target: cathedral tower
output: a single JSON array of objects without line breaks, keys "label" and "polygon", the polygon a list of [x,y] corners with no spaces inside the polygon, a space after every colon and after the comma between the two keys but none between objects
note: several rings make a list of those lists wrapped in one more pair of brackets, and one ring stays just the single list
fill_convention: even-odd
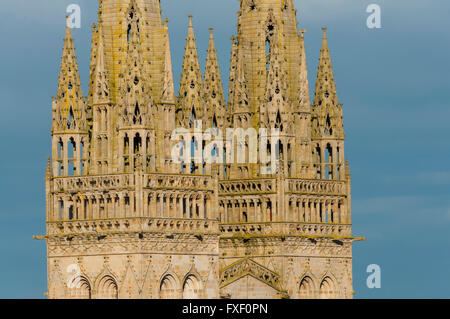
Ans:
[{"label": "cathedral tower", "polygon": [[[48,281],[48,298],[352,298],[352,244],[357,238],[352,236],[351,213],[351,178],[344,152],[343,109],[338,99],[325,28],[313,104],[310,100],[304,30],[298,30],[294,0],[240,0],[237,33],[232,39],[228,102],[225,97],[213,31],[211,27],[204,74],[200,70],[193,16],[189,16],[185,50],[178,96],[175,96],[170,44],[167,19],[162,20],[160,0],[99,0],[98,24],[93,25],[88,97],[83,97],[71,30],[66,30],[57,93],[52,102],[52,155],[46,171],[46,236],[36,236],[47,241]],[[269,167],[260,161],[250,162],[252,149],[274,158]],[[232,137],[208,146],[201,137],[204,130],[209,135]]]}]

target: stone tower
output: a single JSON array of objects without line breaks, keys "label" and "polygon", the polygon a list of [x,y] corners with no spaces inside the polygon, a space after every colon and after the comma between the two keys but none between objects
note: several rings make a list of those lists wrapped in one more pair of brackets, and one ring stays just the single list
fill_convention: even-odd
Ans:
[{"label": "stone tower", "polygon": [[[57,91],[52,104],[52,155],[46,171],[46,235],[37,237],[46,240],[48,249],[48,298],[351,298],[353,294],[352,282],[352,243],[360,238],[352,237],[350,171],[344,156],[343,106],[338,101],[325,29],[313,104],[310,100],[303,30],[298,30],[293,0],[241,0],[236,37],[232,37],[228,103],[224,95],[212,27],[204,75],[200,68],[192,16],[190,16],[178,96],[174,92],[168,21],[161,19],[160,0],[99,0],[99,23],[93,26],[91,59],[88,97],[83,97],[71,30],[67,27]],[[252,147],[273,159],[269,171],[261,161],[250,161]],[[202,133],[215,138],[212,148],[206,147]]]}]

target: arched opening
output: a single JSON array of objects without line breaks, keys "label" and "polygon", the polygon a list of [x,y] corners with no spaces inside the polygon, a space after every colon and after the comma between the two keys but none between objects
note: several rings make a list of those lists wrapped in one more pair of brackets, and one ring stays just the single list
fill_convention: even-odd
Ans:
[{"label": "arched opening", "polygon": [[63,215],[64,207],[64,201],[61,199],[60,198],[58,205],[58,220],[63,220],[63,216],[61,215]]},{"label": "arched opening", "polygon": [[139,133],[138,132],[134,138],[133,145],[134,143],[134,154],[139,154],[141,150],[142,146],[142,138],[141,138]]},{"label": "arched opening", "polygon": [[321,178],[321,149],[318,143],[315,148],[314,156],[315,164],[316,176],[317,178]]},{"label": "arched opening", "polygon": [[320,287],[320,299],[332,299],[336,298],[335,289],[334,284],[330,277],[325,277],[322,281]]},{"label": "arched opening", "polygon": [[[70,107],[68,117],[67,128],[70,129],[75,127],[73,127],[74,121],[74,113],[72,107]],[[69,84],[69,90],[73,89],[72,88],[72,86],[70,82]]]},{"label": "arched opening", "polygon": [[75,206],[71,205],[69,207],[69,217],[68,215],[69,220],[73,220],[74,218],[74,207]]},{"label": "arched opening", "polygon": [[127,134],[126,134],[124,138],[124,154],[128,154],[129,152],[129,138]]},{"label": "arched opening", "polygon": [[272,48],[274,33],[275,35],[275,26],[273,22],[272,18],[269,18],[266,29],[265,36],[266,37],[265,41],[266,61],[266,67],[268,71],[270,67],[271,57]]},{"label": "arched opening", "polygon": [[299,298],[302,299],[310,299],[314,298],[314,286],[313,281],[310,277],[306,276],[301,281],[299,289]]},{"label": "arched opening", "polygon": [[81,160],[81,165],[79,173],[81,175],[85,174],[84,173],[84,159],[85,161],[84,152],[84,141],[82,140],[80,144],[80,151],[79,155]]},{"label": "arched opening", "polygon": [[133,120],[133,124],[138,124],[138,125],[142,123],[140,109],[138,103],[136,103],[134,113]]},{"label": "arched opening", "polygon": [[[194,124],[195,121],[197,117],[196,116],[195,108],[193,107],[191,111],[189,126],[191,128],[193,128]],[[192,83],[191,85],[193,85]]]},{"label": "arched opening", "polygon": [[129,170],[130,163],[129,158],[130,144],[130,140],[127,134],[125,134],[123,142],[123,148],[124,152],[123,157],[123,163],[125,172],[128,172]]},{"label": "arched opening", "polygon": [[332,125],[331,124],[331,120],[329,115],[327,115],[327,116],[324,132],[325,135],[332,135],[333,133]]},{"label": "arched opening", "polygon": [[116,282],[115,279],[110,276],[104,276],[100,282],[98,289],[98,299],[118,299],[118,287]]},{"label": "arched opening", "polygon": [[325,153],[324,158],[326,166],[325,167],[325,178],[328,179],[333,179],[333,157],[332,148],[330,144],[327,144],[326,148],[325,149]]},{"label": "arched opening", "polygon": [[76,277],[78,278],[74,278],[69,287],[69,297],[73,299],[90,299],[92,298],[91,293],[91,286],[88,280],[84,277]]},{"label": "arched opening", "polygon": [[176,287],[177,287],[175,278],[171,275],[166,275],[161,282],[160,287],[160,299],[175,299],[177,298],[176,293]]},{"label": "arched opening", "polygon": [[58,146],[58,159],[62,159],[63,157],[64,148],[64,144],[62,140],[63,139],[59,139]]},{"label": "arched opening", "polygon": [[186,278],[186,279],[183,285],[183,299],[199,299],[200,297],[200,282],[195,276],[191,275]]}]

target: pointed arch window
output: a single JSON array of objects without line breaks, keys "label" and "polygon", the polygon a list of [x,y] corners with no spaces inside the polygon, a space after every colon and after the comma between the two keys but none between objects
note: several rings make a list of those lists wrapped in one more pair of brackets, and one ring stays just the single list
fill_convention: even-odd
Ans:
[{"label": "pointed arch window", "polygon": [[76,147],[76,143],[73,137],[69,139],[68,144],[68,175],[70,176],[72,176],[76,175],[76,169],[75,165],[76,155],[75,155],[77,151]]},{"label": "pointed arch window", "polygon": [[101,299],[118,299],[118,289],[117,282],[110,276],[105,276],[100,282],[98,289],[98,298]]},{"label": "pointed arch window", "polygon": [[309,277],[307,276],[303,278],[300,284],[299,293],[299,298],[302,299],[310,299],[314,298],[314,287],[313,280]]},{"label": "pointed arch window", "polygon": [[[160,287],[160,299],[174,299],[177,297],[176,294],[176,287],[177,287],[175,278],[171,275],[166,275],[161,282]],[[192,299],[194,298],[189,298]]]},{"label": "pointed arch window", "polygon": [[71,288],[69,288],[69,294],[70,298],[75,299],[91,299],[91,286],[88,280],[84,277],[76,277],[78,278],[74,278],[71,284]]},{"label": "pointed arch window", "polygon": [[330,277],[325,277],[327,278],[324,278],[320,286],[320,299],[332,299],[336,298],[335,289],[334,283],[333,282]]},{"label": "pointed arch window", "polygon": [[138,132],[134,138],[133,145],[134,143],[134,153],[136,154],[140,153],[142,146],[142,139],[139,133]]},{"label": "pointed arch window", "polygon": [[195,276],[191,275],[185,281],[183,287],[183,299],[199,299],[200,295],[200,283],[198,279]]},{"label": "pointed arch window", "polygon": [[130,39],[131,27],[131,24],[128,24],[127,31],[127,40],[129,43]]},{"label": "pointed arch window", "polygon": [[266,37],[265,41],[266,59],[266,66],[267,70],[269,70],[271,59],[272,47],[273,43],[273,39],[275,32],[275,26],[271,18],[270,18],[267,24],[265,35]]},{"label": "pointed arch window", "polygon": [[192,128],[196,119],[196,115],[195,108],[193,107],[191,112],[190,119],[190,124],[189,122],[190,128]]},{"label": "pointed arch window", "polygon": [[278,111],[277,114],[275,126],[275,128],[277,128],[281,131],[279,132],[283,132],[283,127],[280,111]]},{"label": "pointed arch window", "polygon": [[135,31],[140,32],[139,27],[139,20],[136,14],[136,11],[134,6],[131,6],[128,12],[127,23],[127,41],[130,42],[131,38],[131,34],[133,27],[134,25],[136,29]]},{"label": "pointed arch window", "polygon": [[67,122],[67,128],[69,129],[74,128],[74,122],[75,118],[73,108],[71,107],[70,106],[69,111]]},{"label": "pointed arch window", "polygon": [[326,135],[331,135],[333,134],[333,130],[332,128],[330,115],[327,115],[325,126],[324,133]]},{"label": "pointed arch window", "polygon": [[137,103],[136,102],[134,113],[133,120],[133,124],[141,124],[142,120],[140,112],[139,104]]}]

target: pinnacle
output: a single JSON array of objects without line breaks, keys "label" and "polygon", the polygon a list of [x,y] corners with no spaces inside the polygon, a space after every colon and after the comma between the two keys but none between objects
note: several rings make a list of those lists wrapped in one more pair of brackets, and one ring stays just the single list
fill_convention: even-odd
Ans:
[{"label": "pinnacle", "polygon": [[203,87],[203,96],[205,103],[207,111],[209,110],[209,115],[212,119],[214,113],[218,111],[217,108],[223,108],[225,104],[224,97],[223,89],[220,70],[214,42],[213,28],[210,28],[210,35],[207,60],[206,61],[205,73]]},{"label": "pinnacle", "polygon": [[128,28],[128,44],[126,62],[123,70],[124,76],[121,89],[124,94],[121,113],[123,125],[147,125],[149,120],[148,115],[149,108],[152,103],[152,99],[149,93],[149,88],[145,80],[145,66],[142,54],[142,46],[139,25],[139,21],[137,7],[134,0],[131,0],[130,7],[128,14],[129,21]]},{"label": "pinnacle", "polygon": [[321,106],[325,99],[331,102],[330,106],[331,105],[338,105],[338,101],[336,95],[336,89],[332,67],[330,54],[327,41],[326,28],[322,28],[323,32],[323,39],[318,69],[316,86],[314,104],[316,106]]},{"label": "pinnacle", "polygon": [[168,30],[168,20],[167,17],[164,21],[165,25],[165,34],[166,40],[165,45],[164,68],[163,92],[162,97],[162,102],[175,103],[174,85],[172,69],[172,62],[171,57],[170,42]]},{"label": "pinnacle", "polygon": [[73,39],[71,29],[69,26],[66,26],[66,30],[63,49],[62,59],[60,71],[58,92],[57,96],[62,97],[65,91],[74,89],[76,97],[81,98],[82,96],[81,91],[80,78],[78,70],[78,65],[76,59],[75,49],[73,43]]},{"label": "pinnacle", "polygon": [[180,99],[179,104],[184,109],[184,113],[185,118],[191,118],[190,114],[194,109],[197,116],[201,117],[202,113],[200,109],[201,105],[200,97],[202,84],[202,75],[200,71],[197,48],[192,19],[192,15],[189,16],[188,36],[187,34],[183,66],[181,76],[179,95]]},{"label": "pinnacle", "polygon": [[300,71],[301,75],[300,76],[299,99],[299,104],[300,110],[305,111],[310,111],[310,99],[309,88],[308,75],[305,44],[304,38],[305,30],[300,30],[300,46],[301,60]]},{"label": "pinnacle", "polygon": [[54,128],[59,130],[68,129],[84,129],[85,122],[81,119],[85,110],[85,102],[82,94],[80,78],[71,29],[67,24],[64,41],[63,52],[61,60],[60,72],[58,82],[58,88],[56,98],[56,117],[54,125]]},{"label": "pinnacle", "polygon": [[107,102],[110,94],[108,82],[108,77],[105,62],[104,41],[103,36],[102,27],[103,26],[99,25],[98,32],[98,43],[96,65],[95,69],[94,82],[94,103],[103,102]]}]

